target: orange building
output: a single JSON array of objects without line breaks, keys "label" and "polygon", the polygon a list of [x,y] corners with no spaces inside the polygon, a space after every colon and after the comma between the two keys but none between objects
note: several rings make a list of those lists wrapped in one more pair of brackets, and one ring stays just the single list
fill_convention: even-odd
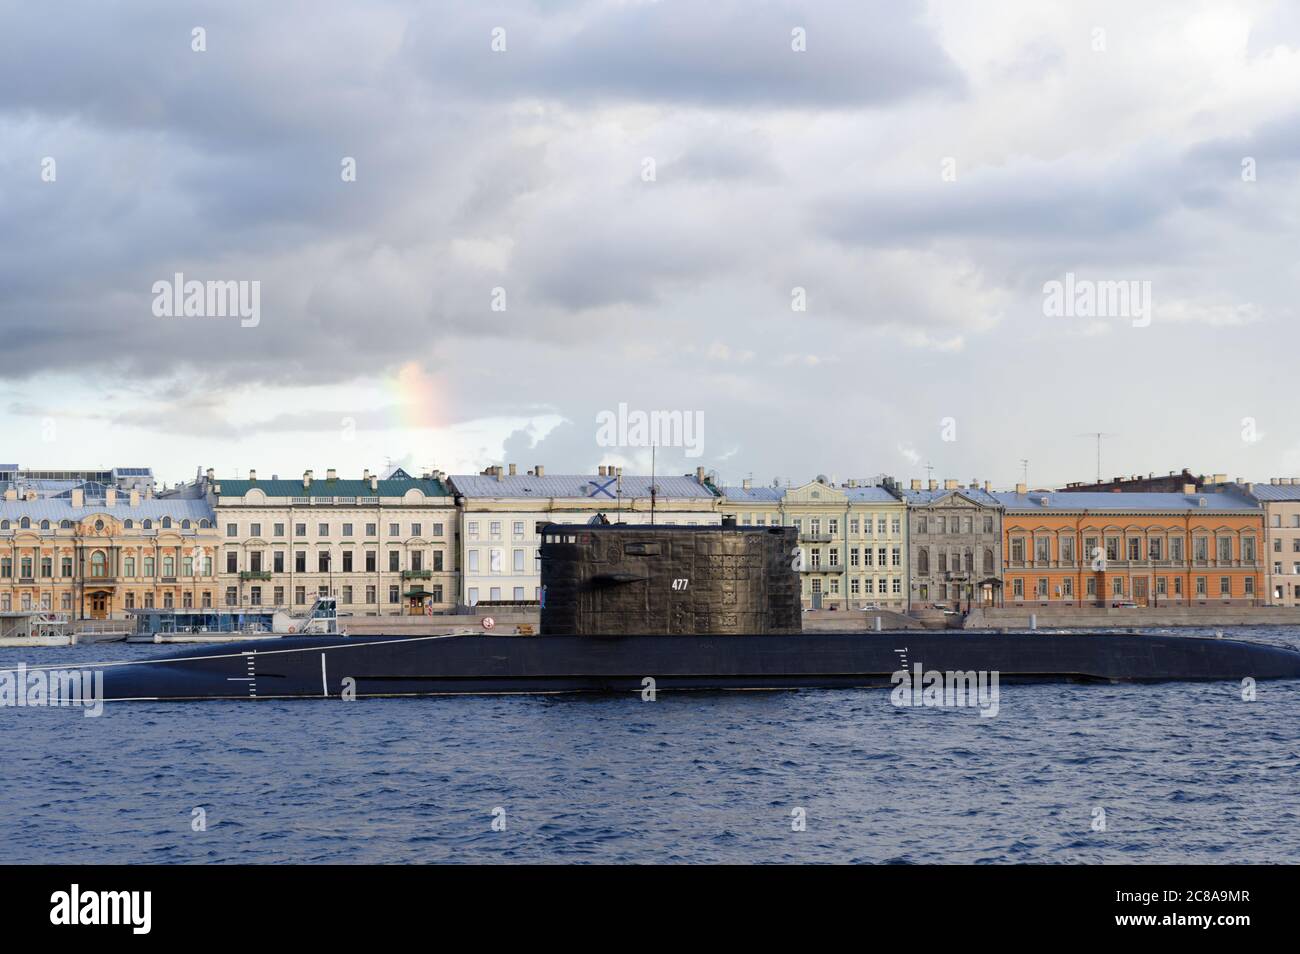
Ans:
[{"label": "orange building", "polygon": [[1015,493],[994,494],[1004,506],[1004,606],[1105,605],[1128,601],[1140,605],[1252,605],[1265,603],[1263,555],[1264,527],[1263,510],[1257,502],[1231,484],[1177,493],[1026,492],[1022,484]]}]

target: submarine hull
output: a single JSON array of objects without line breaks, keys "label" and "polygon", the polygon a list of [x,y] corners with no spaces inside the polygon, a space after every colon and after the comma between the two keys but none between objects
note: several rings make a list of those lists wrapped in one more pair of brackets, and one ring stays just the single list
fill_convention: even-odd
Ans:
[{"label": "submarine hull", "polygon": [[524,636],[483,634],[419,637],[296,637],[194,650],[146,661],[104,664],[103,668],[105,700],[324,698],[466,694],[642,691],[651,677],[657,690],[761,690],[889,686],[893,673],[920,665],[926,670],[998,672],[1000,681],[1138,681],[1275,679],[1300,678],[1300,651],[1251,642],[1184,636],[1119,634],[964,634],[901,632],[891,633],[718,636]]}]

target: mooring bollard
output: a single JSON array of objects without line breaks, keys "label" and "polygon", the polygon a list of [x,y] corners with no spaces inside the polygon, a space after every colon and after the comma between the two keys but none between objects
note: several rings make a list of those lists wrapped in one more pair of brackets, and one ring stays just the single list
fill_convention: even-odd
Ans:
[{"label": "mooring bollard", "polygon": [[1037,630],[1037,623],[1036,614],[1031,613],[1030,618],[1030,630]]},{"label": "mooring bollard", "polygon": [[879,615],[874,618],[874,630],[877,632],[881,632],[883,627],[882,626],[882,619]]}]

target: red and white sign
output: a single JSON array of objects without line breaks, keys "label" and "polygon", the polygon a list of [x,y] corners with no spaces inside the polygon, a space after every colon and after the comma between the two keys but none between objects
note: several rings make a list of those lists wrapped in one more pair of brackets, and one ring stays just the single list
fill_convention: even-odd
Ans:
[{"label": "red and white sign", "polygon": [[482,619],[481,624],[485,630],[490,630],[495,627],[495,622],[494,618],[490,616],[487,616]]}]

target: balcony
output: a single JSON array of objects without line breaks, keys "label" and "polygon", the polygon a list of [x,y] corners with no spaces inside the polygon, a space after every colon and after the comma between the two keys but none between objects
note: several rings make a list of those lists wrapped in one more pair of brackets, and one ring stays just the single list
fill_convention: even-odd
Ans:
[{"label": "balcony", "polygon": [[249,570],[249,571],[240,571],[239,576],[240,581],[270,581],[272,577],[271,571],[259,571]]},{"label": "balcony", "polygon": [[411,579],[427,580],[432,578],[432,571],[425,569],[410,569],[401,571],[401,578],[404,580],[413,580]]},{"label": "balcony", "polygon": [[815,543],[830,543],[835,541],[834,535],[817,533],[817,534],[801,532],[798,537],[800,542]]}]

